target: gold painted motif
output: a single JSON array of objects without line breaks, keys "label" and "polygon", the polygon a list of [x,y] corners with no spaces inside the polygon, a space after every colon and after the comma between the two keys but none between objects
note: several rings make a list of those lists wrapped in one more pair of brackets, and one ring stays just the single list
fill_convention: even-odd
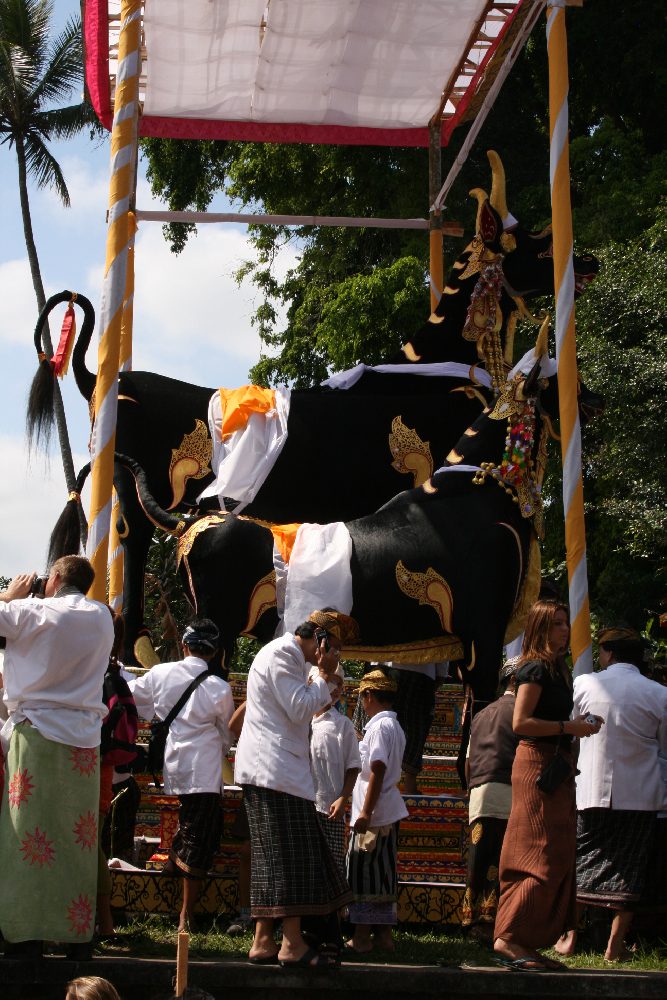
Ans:
[{"label": "gold painted motif", "polygon": [[276,580],[275,569],[271,571],[255,584],[248,603],[248,619],[240,634],[246,636],[253,637],[255,628],[264,612],[277,605],[276,590]]},{"label": "gold painted motif", "polygon": [[460,660],[463,656],[463,647],[459,637],[452,635],[444,635],[420,642],[400,643],[384,646],[373,646],[357,645],[343,648],[344,658],[353,659],[368,662],[379,661],[386,662],[418,664],[426,664],[442,660]]},{"label": "gold painted motif", "polygon": [[541,584],[541,549],[537,538],[534,534],[531,538],[528,559],[528,563],[511,619],[507,626],[504,638],[505,646],[516,638],[524,631],[525,623],[529,610],[538,598]]},{"label": "gold painted motif", "polygon": [[471,834],[471,841],[473,845],[477,844],[481,841],[483,834],[483,827],[481,822],[476,822],[473,827]]},{"label": "gold painted motif", "polygon": [[148,669],[160,662],[159,657],[154,649],[150,638],[146,635],[142,635],[134,642],[134,654],[136,659],[142,667]]},{"label": "gold painted motif", "polygon": [[433,608],[438,615],[443,631],[451,634],[452,627],[453,598],[449,584],[430,566],[425,573],[409,571],[400,559],[395,568],[396,581],[401,591],[410,598],[418,601],[420,605],[427,605]]},{"label": "gold painted motif", "polygon": [[177,540],[177,550],[176,557],[178,566],[183,558],[188,556],[195,541],[198,535],[215,525],[224,523],[227,515],[222,513],[214,513],[201,518],[191,525]]},{"label": "gold painted motif", "polygon": [[211,471],[212,444],[206,424],[201,419],[196,419],[195,428],[191,433],[185,434],[180,445],[177,449],[172,449],[172,455],[169,468],[169,478],[172,488],[172,500],[167,510],[174,509],[181,501],[184,495],[187,482],[190,478],[201,479],[208,475]]},{"label": "gold painted motif", "polygon": [[390,452],[393,458],[391,465],[398,473],[413,473],[413,487],[419,487],[428,480],[433,472],[434,466],[429,442],[423,442],[414,429],[406,427],[402,421],[401,415],[392,420],[392,429],[388,439]]}]

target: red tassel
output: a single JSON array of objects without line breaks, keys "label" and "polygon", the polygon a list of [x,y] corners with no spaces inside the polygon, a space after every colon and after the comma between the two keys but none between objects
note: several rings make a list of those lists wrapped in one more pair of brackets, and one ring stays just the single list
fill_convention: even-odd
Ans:
[{"label": "red tassel", "polygon": [[55,353],[51,360],[55,377],[63,378],[67,372],[76,334],[76,324],[73,304],[70,302],[62,323],[60,339]]}]

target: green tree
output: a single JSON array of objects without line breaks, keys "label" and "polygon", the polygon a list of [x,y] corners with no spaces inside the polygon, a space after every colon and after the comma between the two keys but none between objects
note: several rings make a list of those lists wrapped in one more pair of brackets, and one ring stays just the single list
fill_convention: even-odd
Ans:
[{"label": "green tree", "polygon": [[[657,210],[655,224],[629,244],[611,243],[601,251],[601,274],[577,306],[577,333],[579,361],[587,384],[605,397],[605,412],[583,429],[585,498],[589,576],[592,608],[600,620],[625,619],[639,627],[661,610],[661,601],[667,590],[667,453],[665,385],[667,370],[667,207]],[[545,561],[565,584],[564,549],[560,459],[554,453],[545,490],[549,503]]]},{"label": "green tree", "polygon": [[[48,0],[0,0],[0,143],[14,149],[18,167],[19,193],[26,248],[39,312],[43,309],[46,301],[31,219],[28,185],[29,177],[41,188],[52,187],[66,207],[71,202],[60,166],[47,146],[51,140],[68,139],[93,122],[92,109],[85,103],[63,106],[55,106],[69,97],[73,89],[81,84],[83,72],[80,19],[70,19],[62,32],[50,41],[50,24],[54,4]],[[68,491],[74,489],[75,475],[60,389],[56,384],[56,416],[62,459]],[[43,335],[46,351],[50,356],[53,352],[48,325],[44,325]]]}]

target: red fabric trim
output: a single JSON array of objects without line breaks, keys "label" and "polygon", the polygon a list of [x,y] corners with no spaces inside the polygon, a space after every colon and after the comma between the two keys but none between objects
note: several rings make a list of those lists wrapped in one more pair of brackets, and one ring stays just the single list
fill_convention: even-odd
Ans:
[{"label": "red fabric trim", "polygon": [[179,118],[175,117],[142,116],[139,123],[139,136],[185,139],[219,139],[263,142],[356,145],[418,146],[427,147],[429,143],[428,127],[383,129],[364,127],[291,123],[270,123]]},{"label": "red fabric trim", "polygon": [[112,120],[108,63],[109,59],[108,38],[108,20],[106,0],[82,0],[82,10],[84,49],[85,81],[87,93],[98,118],[104,127],[111,131]]}]

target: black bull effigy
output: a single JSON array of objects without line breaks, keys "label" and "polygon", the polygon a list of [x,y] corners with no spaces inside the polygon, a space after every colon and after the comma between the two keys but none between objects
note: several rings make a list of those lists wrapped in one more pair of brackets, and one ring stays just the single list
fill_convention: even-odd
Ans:
[{"label": "black bull effigy", "polygon": [[[508,381],[449,453],[442,467],[420,486],[404,491],[375,513],[346,523],[351,542],[352,605],[347,610],[359,624],[360,642],[345,649],[348,658],[418,662],[448,659],[462,661],[464,680],[471,686],[476,703],[490,701],[495,695],[503,644],[522,630],[524,617],[540,589],[539,537],[542,532],[541,483],[545,467],[550,417],[557,414],[557,375],[544,378],[539,366],[556,367],[546,359],[546,323],[532,358]],[[247,516],[223,512],[188,521],[160,508],[148,491],[144,474],[132,459],[116,456],[135,476],[139,500],[151,522],[178,536],[181,577],[198,614],[212,618],[220,628],[223,651],[229,655],[240,632],[268,642],[278,625],[273,527]],[[600,408],[601,400],[581,386],[582,418]],[[318,566],[310,567],[315,578]]]},{"label": "black bull effigy", "polygon": [[[387,363],[421,365],[452,360],[470,366],[470,379],[366,372],[354,387],[343,391],[318,388],[291,394],[287,441],[273,468],[245,513],[274,522],[349,520],[373,511],[405,487],[406,474],[417,487],[434,471],[433,455],[443,455],[490,397],[474,376],[476,367],[484,367],[497,389],[511,363],[514,325],[525,308],[523,298],[554,291],[551,230],[530,234],[507,213],[503,167],[496,154],[489,153],[494,178],[490,198],[478,188],[472,192],[478,202],[475,236],[455,263],[437,309],[417,333]],[[206,424],[208,404],[214,391],[148,372],[122,372],[119,377],[116,449],[137,461],[146,473],[148,488],[160,506],[170,510],[197,508],[197,497],[213,478],[210,463],[212,446]],[[135,662],[135,639],[146,632],[143,621],[143,586],[145,566],[153,528],[139,504],[130,474],[117,462],[113,478],[120,502],[119,532],[125,555],[123,609],[126,625],[125,662]],[[91,402],[96,378],[85,366],[85,357],[93,329],[92,307],[82,296],[78,298],[87,315],[73,352],[73,370],[80,392]],[[43,354],[29,406],[28,425],[38,431],[52,415],[52,371]],[[587,256],[575,258],[577,292],[598,272],[596,258]],[[36,348],[40,353],[43,316],[71,293],[65,292],[51,298],[36,327]],[[304,481],[304,459],[312,458]]]}]

